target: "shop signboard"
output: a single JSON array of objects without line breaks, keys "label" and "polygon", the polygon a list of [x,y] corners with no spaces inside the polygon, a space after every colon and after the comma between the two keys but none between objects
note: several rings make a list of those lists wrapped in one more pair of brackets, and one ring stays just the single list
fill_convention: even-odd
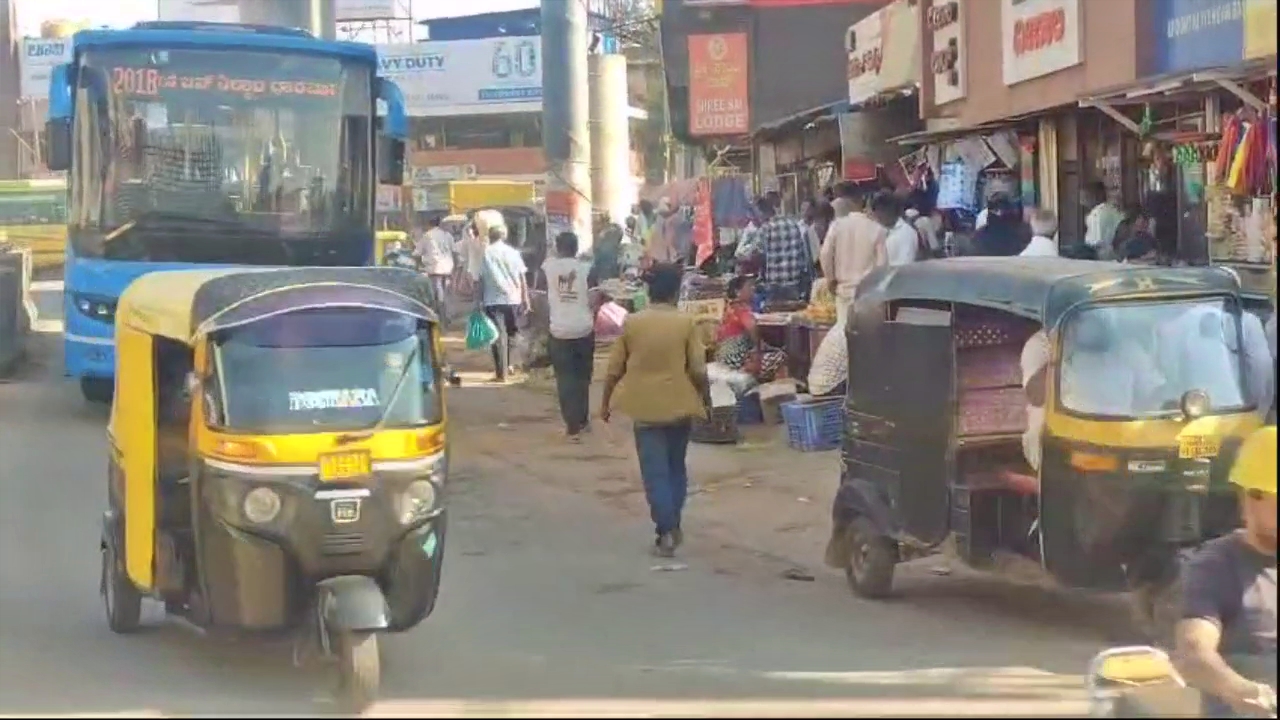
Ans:
[{"label": "shop signboard", "polygon": [[54,39],[24,38],[22,42],[19,70],[19,91],[22,98],[33,100],[48,99],[50,73],[55,66],[70,61],[72,54],[72,42],[70,38]]},{"label": "shop signboard", "polygon": [[1250,60],[1277,55],[1277,0],[1245,0],[1244,15],[1244,58]]},{"label": "shop signboard", "polygon": [[404,14],[400,10],[401,3],[396,0],[334,0],[335,19],[339,22],[379,20],[401,18]]},{"label": "shop signboard", "polygon": [[750,98],[748,41],[746,33],[692,34],[688,38],[689,76],[689,131],[693,137],[709,137],[742,135],[750,132]]},{"label": "shop signboard", "polygon": [[1001,15],[1001,45],[1003,82],[1008,86],[1054,73],[1081,64],[1083,60],[1082,35],[1082,10],[1080,0],[1002,0]]},{"label": "shop signboard", "polygon": [[926,70],[931,74],[933,82],[933,105],[938,106],[964,98],[967,94],[967,52],[964,41],[964,3],[970,0],[933,0],[925,15],[925,32],[932,38],[931,51]]},{"label": "shop signboard", "polygon": [[[1157,75],[1236,65],[1240,63],[1244,55],[1244,14],[1245,0],[1162,0],[1153,4],[1153,67],[1150,74]],[[1274,24],[1272,24],[1272,42],[1274,46]]]},{"label": "shop signboard", "polygon": [[541,39],[535,36],[521,36],[377,46],[381,75],[395,81],[405,96],[406,110],[412,117],[499,114],[518,112],[540,112],[542,107]]},{"label": "shop signboard", "polygon": [[850,104],[863,103],[879,94],[903,89],[913,85],[919,80],[919,33],[918,29],[919,3],[907,0],[897,0],[889,5],[867,16],[850,27],[846,36],[847,66]]},{"label": "shop signboard", "polygon": [[157,0],[157,19],[164,21],[216,22],[236,23],[240,21],[240,11],[238,3],[225,0]]}]

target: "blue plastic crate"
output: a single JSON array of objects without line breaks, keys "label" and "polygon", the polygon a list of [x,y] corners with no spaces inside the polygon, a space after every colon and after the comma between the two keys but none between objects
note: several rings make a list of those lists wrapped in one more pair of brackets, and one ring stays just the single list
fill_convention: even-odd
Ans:
[{"label": "blue plastic crate", "polygon": [[758,394],[753,393],[744,395],[738,397],[736,410],[737,424],[741,426],[759,425],[764,423],[763,411]]},{"label": "blue plastic crate", "polygon": [[781,410],[788,434],[788,443],[792,448],[802,451],[824,451],[840,447],[845,412],[843,397],[814,402],[790,402],[782,405]]}]

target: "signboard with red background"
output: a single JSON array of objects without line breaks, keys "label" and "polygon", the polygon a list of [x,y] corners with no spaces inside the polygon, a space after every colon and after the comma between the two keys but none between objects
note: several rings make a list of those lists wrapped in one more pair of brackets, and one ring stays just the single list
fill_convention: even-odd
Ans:
[{"label": "signboard with red background", "polygon": [[748,37],[746,33],[693,34],[688,37],[689,77],[689,132],[694,137],[734,136],[750,133],[750,93]]}]

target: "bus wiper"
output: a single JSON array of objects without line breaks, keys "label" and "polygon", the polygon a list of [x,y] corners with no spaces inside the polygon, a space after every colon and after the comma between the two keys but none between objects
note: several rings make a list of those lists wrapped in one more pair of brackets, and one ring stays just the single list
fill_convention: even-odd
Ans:
[{"label": "bus wiper", "polygon": [[242,231],[246,228],[240,221],[231,219],[215,218],[158,211],[146,211],[105,235],[103,239],[103,245],[108,244],[126,235],[135,228],[162,227],[166,225],[175,226],[232,227]]},{"label": "bus wiper", "polygon": [[390,412],[398,398],[410,370],[417,359],[421,346],[421,340],[415,346],[409,355],[398,377],[391,394],[386,403],[378,420],[371,425],[356,431],[345,433],[335,438],[335,444],[342,445],[371,437],[383,427],[389,416]]}]

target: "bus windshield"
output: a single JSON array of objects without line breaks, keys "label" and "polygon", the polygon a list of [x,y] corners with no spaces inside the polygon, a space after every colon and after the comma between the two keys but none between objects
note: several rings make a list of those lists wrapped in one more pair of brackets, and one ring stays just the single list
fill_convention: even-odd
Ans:
[{"label": "bus windshield", "polygon": [[258,264],[360,264],[361,257],[341,257],[342,244],[366,240],[371,231],[372,67],[337,59],[297,54],[221,49],[93,49],[83,55],[75,132],[80,152],[72,176],[72,242],[77,255],[110,259]]},{"label": "bus windshield", "polygon": [[0,226],[17,226],[58,225],[65,224],[67,216],[66,196],[63,192],[0,192]]}]

